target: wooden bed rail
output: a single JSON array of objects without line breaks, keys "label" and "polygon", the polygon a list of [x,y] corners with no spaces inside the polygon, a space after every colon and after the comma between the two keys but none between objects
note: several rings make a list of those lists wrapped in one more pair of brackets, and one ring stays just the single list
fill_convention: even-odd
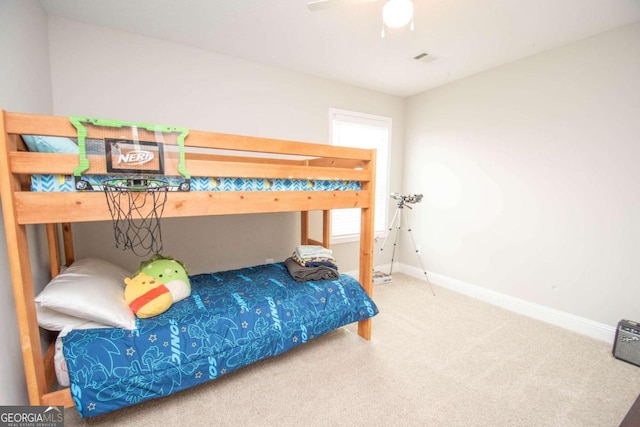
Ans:
[{"label": "wooden bed rail", "polygon": [[[340,179],[342,180],[367,181],[371,178],[368,171],[360,169],[335,167],[331,166],[316,166],[299,163],[281,163],[282,159],[274,159],[270,165],[262,158],[244,158],[244,162],[239,162],[235,156],[227,160],[222,156],[213,156],[209,159],[204,159],[202,155],[194,156],[186,154],[188,169],[192,176],[208,176],[214,171],[216,177],[269,178],[308,179],[311,175],[315,179],[330,180]],[[10,154],[11,172],[18,174],[53,174],[72,175],[74,170],[78,163],[78,156],[71,154],[34,153],[26,152],[15,152]],[[86,173],[94,173],[90,167]]]},{"label": "wooden bed rail", "polygon": [[[295,155],[307,157],[357,159],[367,161],[371,160],[371,150],[366,150],[305,142],[291,141],[248,136],[191,130],[185,139],[185,145],[190,147],[263,153]],[[4,114],[5,130],[6,134],[27,135],[61,136],[71,138],[77,137],[77,131],[67,117],[14,113],[1,110]],[[89,129],[88,139],[92,136]]]},{"label": "wooden bed rail", "polygon": [[[331,245],[330,213],[332,209],[361,208],[359,264],[359,281],[368,294],[372,296],[373,244],[373,224],[376,151],[291,141],[207,132],[192,130],[185,139],[185,145],[192,148],[218,150],[214,152],[186,152],[187,168],[192,176],[241,177],[360,181],[361,189],[356,191],[190,192],[169,192],[163,217],[243,214],[269,212],[301,212],[301,244]],[[42,354],[34,301],[34,291],[27,231],[27,225],[45,224],[48,240],[50,271],[52,277],[58,274],[60,265],[70,265],[75,259],[72,234],[72,222],[111,220],[104,194],[97,192],[59,192],[43,193],[31,192],[27,183],[32,174],[71,175],[79,160],[77,155],[34,153],[26,151],[20,135],[44,135],[76,138],[77,131],[68,118],[17,113],[0,110],[0,192],[14,299],[29,400],[32,405],[74,405],[68,388],[51,391],[53,379],[53,348]],[[309,211],[321,211],[323,220],[321,242],[309,236]],[[358,323],[358,334],[368,341],[371,337],[371,318]],[[301,156],[297,159],[253,157],[242,153],[264,153],[272,155]]]},{"label": "wooden bed rail", "polygon": [[[368,192],[354,191],[328,192],[283,192],[169,192],[162,218],[216,215],[245,214],[263,212],[294,212],[344,208],[346,206],[356,208],[367,208],[371,206],[372,200]],[[111,220],[104,193],[98,192],[81,193],[77,192],[49,193],[21,192],[15,192],[15,221],[20,224],[33,224]]]}]

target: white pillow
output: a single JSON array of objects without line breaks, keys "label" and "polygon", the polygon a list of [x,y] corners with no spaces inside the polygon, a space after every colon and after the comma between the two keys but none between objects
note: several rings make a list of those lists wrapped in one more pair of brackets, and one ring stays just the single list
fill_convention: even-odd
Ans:
[{"label": "white pillow", "polygon": [[52,331],[57,331],[77,329],[83,329],[103,327],[111,327],[111,326],[89,321],[89,320],[65,314],[43,306],[36,302],[36,308],[37,320],[40,327]]},{"label": "white pillow", "polygon": [[105,261],[96,259],[84,259],[75,262],[52,280],[40,293],[35,299],[37,305],[71,316],[96,322],[106,325],[128,329],[135,329],[136,325],[133,313],[124,299],[124,278],[132,276],[129,272],[117,266]]}]

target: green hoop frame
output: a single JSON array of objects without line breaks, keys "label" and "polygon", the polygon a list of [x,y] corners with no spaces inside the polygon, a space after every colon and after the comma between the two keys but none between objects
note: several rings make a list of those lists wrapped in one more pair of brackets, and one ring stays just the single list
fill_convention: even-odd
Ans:
[{"label": "green hoop frame", "polygon": [[188,128],[174,127],[143,123],[122,121],[74,116],[70,116],[70,121],[77,130],[77,134],[79,154],[79,163],[73,172],[76,183],[80,180],[82,175],[90,168],[90,163],[86,151],[86,139],[88,134],[87,125],[112,128],[133,127],[145,129],[150,132],[173,133],[177,133],[176,145],[178,146],[178,162],[177,171],[185,178],[187,186],[180,185],[180,191],[186,191],[189,187],[188,183],[191,177],[186,168],[186,159],[184,147],[184,140],[189,132]]}]

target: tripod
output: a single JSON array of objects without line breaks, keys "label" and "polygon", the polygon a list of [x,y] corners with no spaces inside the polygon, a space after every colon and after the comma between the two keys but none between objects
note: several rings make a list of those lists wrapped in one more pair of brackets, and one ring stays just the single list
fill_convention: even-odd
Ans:
[{"label": "tripod", "polygon": [[[390,223],[387,234],[379,251],[376,259],[381,255],[384,250],[392,230],[395,228],[395,233],[389,274],[391,277],[397,243],[400,232],[403,228],[402,226],[404,214],[404,208],[413,209],[406,203],[416,203],[422,200],[422,195],[403,196],[396,193],[392,193],[391,197],[398,200],[397,208]],[[404,222],[408,225],[404,229],[408,231],[415,252],[423,272],[425,278],[430,287],[432,294],[435,296],[434,290],[427,276],[427,274],[415,243],[411,228],[404,217]],[[374,260],[374,265],[376,264]]]}]

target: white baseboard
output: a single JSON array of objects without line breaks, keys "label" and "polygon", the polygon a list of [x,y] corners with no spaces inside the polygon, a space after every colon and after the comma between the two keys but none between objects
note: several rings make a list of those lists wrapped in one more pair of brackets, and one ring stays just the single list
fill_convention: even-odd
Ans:
[{"label": "white baseboard", "polygon": [[[391,270],[391,275],[394,272],[400,272],[405,273],[401,269],[403,265],[397,262],[393,262],[393,269],[390,269],[391,264],[389,263],[381,265],[376,265],[375,270],[381,271],[388,274]],[[355,278],[359,280],[359,270],[352,270],[350,271],[341,271],[341,274],[346,274]]]},{"label": "white baseboard", "polygon": [[[593,338],[613,344],[615,337],[615,327],[600,323],[568,313],[557,310],[504,294],[442,275],[426,271],[430,283],[455,291],[526,316],[534,318]],[[395,270],[420,280],[424,280],[424,272],[418,268],[401,263]]]},{"label": "white baseboard", "polygon": [[[528,301],[497,292],[453,278],[427,271],[427,275],[431,283],[512,311],[517,313],[561,327],[586,336],[613,344],[616,330],[614,327]],[[399,272],[420,280],[425,280],[424,273],[421,269],[401,263],[394,262],[393,272]],[[390,264],[377,266],[377,269],[388,273]],[[358,279],[358,270],[344,272]]]}]

